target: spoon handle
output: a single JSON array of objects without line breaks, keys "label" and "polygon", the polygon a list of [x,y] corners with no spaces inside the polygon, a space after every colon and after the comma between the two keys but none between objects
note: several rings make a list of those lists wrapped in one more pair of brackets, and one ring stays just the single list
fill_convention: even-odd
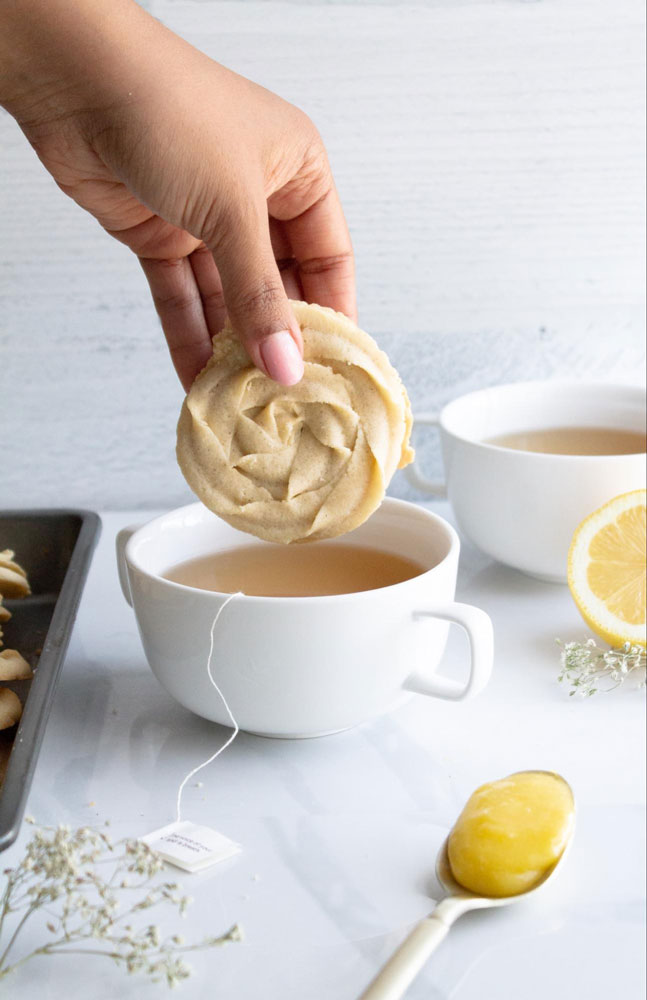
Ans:
[{"label": "spoon handle", "polygon": [[435,911],[419,922],[361,995],[360,1000],[400,1000],[409,986],[423,966],[428,958],[445,937],[450,929],[451,922],[445,922]]}]

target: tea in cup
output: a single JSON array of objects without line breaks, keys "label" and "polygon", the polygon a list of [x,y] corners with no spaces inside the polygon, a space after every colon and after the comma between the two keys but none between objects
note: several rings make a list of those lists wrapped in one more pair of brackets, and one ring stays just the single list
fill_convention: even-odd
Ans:
[{"label": "tea in cup", "polygon": [[568,549],[575,529],[584,518],[617,495],[645,487],[645,389],[631,386],[557,381],[538,381],[498,386],[470,393],[446,405],[439,416],[418,413],[415,424],[439,427],[447,484],[426,479],[415,464],[406,470],[413,485],[429,496],[449,496],[460,529],[485,553],[510,566],[551,582],[566,582]]},{"label": "tea in cup", "polygon": [[[124,529],[117,537],[118,566],[124,594],[133,607],[149,665],[168,692],[188,709],[210,720],[231,726],[231,716],[206,671],[215,617],[212,673],[238,725],[243,730],[266,736],[309,737],[346,729],[389,709],[408,691],[456,701],[477,694],[489,680],[493,654],[492,624],[483,610],[454,601],[460,543],[455,530],[439,516],[402,500],[387,499],[363,525],[343,538],[283,547],[260,541],[236,530],[198,503],[170,512],[138,528]],[[450,622],[466,630],[470,645],[468,680],[462,684],[436,672],[445,648]]]}]

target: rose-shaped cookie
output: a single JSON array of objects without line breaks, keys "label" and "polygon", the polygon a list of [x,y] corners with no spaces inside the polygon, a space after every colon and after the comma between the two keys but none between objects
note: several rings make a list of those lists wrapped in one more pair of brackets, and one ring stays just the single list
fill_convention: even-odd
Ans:
[{"label": "rose-shaped cookie", "polygon": [[31,592],[25,571],[14,559],[14,552],[8,549],[0,551],[0,595],[9,599],[27,597]]},{"label": "rose-shaped cookie", "polygon": [[344,316],[324,307],[296,302],[291,303],[304,338],[305,375],[297,385],[283,388],[256,369],[230,327],[214,337],[214,355],[196,380],[184,402],[178,426],[177,460],[187,481],[204,504],[236,528],[273,542],[288,542],[336,537],[358,526],[378,507],[394,471],[410,462],[414,454],[409,446],[411,411],[406,392],[395,369],[370,336]]}]

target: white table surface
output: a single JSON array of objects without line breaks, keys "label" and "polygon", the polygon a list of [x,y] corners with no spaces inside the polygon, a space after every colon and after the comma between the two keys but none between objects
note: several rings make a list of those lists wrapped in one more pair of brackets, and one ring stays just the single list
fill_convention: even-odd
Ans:
[{"label": "white table surface", "polygon": [[[574,786],[578,807],[576,842],[559,879],[532,902],[462,918],[408,993],[409,1000],[559,1000],[569,998],[640,1000],[644,989],[644,697],[640,691],[622,689],[584,701],[570,699],[556,680],[559,667],[554,637],[578,638],[587,634],[565,587],[541,583],[493,563],[464,543],[457,597],[482,606],[493,618],[496,640],[495,672],[488,688],[474,703],[450,704],[415,696],[384,717],[337,736],[301,741],[278,741],[243,735],[201,776],[203,787],[189,786],[184,801],[186,817],[213,825],[243,845],[241,856],[207,873],[179,878],[195,901],[182,923],[170,910],[155,917],[166,931],[180,930],[188,940],[242,923],[246,941],[190,957],[195,973],[178,995],[219,1000],[353,1000],[414,923],[428,912],[439,891],[433,875],[435,853],[466,798],[479,783],[524,768],[556,769]],[[115,530],[142,515],[104,514],[103,533],[91,570],[34,779],[27,811],[43,823],[98,824],[109,818],[113,836],[139,836],[172,821],[178,780],[223,740],[229,732],[190,714],[167,695],[147,667],[132,613],[119,592],[113,553]],[[92,1000],[160,996],[166,988],[121,972],[105,959],[43,958],[26,965],[6,987],[25,1000],[92,996]],[[445,662],[449,672],[463,660],[462,638],[452,637]],[[24,825],[19,841],[2,857],[2,867],[17,861],[31,828]]]}]

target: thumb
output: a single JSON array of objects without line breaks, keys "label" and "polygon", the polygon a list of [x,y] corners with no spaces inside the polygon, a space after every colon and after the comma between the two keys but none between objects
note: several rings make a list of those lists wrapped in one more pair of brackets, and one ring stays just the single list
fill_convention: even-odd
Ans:
[{"label": "thumb", "polygon": [[283,385],[290,386],[300,381],[304,372],[302,336],[285,291],[272,249],[266,203],[229,221],[211,247],[222,283],[224,300],[232,327],[241,340],[254,364],[271,378]]}]

